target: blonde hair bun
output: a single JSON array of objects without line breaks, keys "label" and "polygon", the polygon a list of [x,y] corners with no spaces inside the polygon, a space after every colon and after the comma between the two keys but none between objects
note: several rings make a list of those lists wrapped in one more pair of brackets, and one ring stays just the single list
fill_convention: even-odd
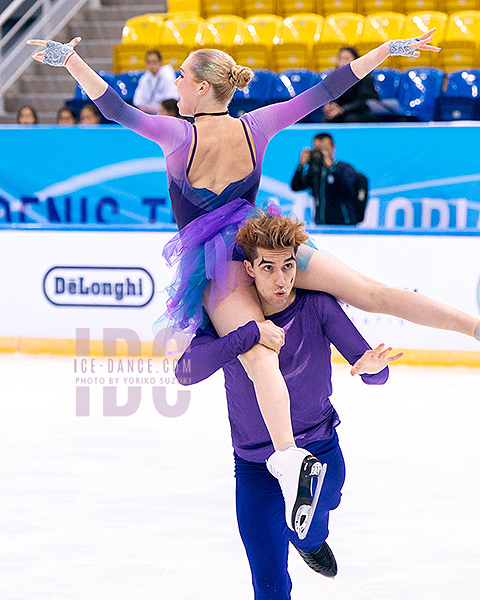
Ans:
[{"label": "blonde hair bun", "polygon": [[247,87],[254,75],[253,71],[249,68],[237,64],[232,67],[231,74],[232,83],[236,86],[235,87],[241,90]]}]

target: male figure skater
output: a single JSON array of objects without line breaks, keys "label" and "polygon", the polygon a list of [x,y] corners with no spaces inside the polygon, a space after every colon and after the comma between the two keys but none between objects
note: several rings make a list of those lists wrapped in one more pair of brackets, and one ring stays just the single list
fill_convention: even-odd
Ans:
[{"label": "male figure skater", "polygon": [[[245,268],[252,277],[267,321],[259,322],[252,321],[223,337],[219,338],[210,322],[201,327],[177,365],[177,378],[181,384],[188,385],[202,380],[223,367],[235,461],[237,518],[240,532],[250,564],[256,600],[289,600],[292,584],[287,568],[288,546],[291,541],[311,568],[328,577],[336,576],[337,568],[335,557],[327,544],[329,511],[339,506],[345,474],[343,458],[335,429],[341,421],[330,402],[331,378],[330,343],[334,344],[352,366],[351,373],[360,375],[366,384],[384,384],[388,377],[388,364],[402,355],[388,356],[392,348],[384,349],[383,343],[373,351],[353,325],[333,297],[324,293],[294,289],[297,248],[309,238],[302,228],[303,223],[281,216],[267,214],[247,221],[237,234],[237,241],[246,256]],[[275,452],[255,397],[254,387],[237,357],[266,338],[278,346],[280,367],[290,392],[292,421],[296,442],[320,460],[326,472],[308,533],[302,540],[289,520],[292,511],[287,508],[277,479],[273,476],[277,455],[288,449],[283,447]],[[299,495],[308,495],[310,490],[300,489]]]}]

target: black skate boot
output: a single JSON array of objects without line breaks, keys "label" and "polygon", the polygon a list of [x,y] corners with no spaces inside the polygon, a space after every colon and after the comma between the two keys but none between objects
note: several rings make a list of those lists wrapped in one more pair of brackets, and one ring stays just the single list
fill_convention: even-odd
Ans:
[{"label": "black skate boot", "polygon": [[305,552],[297,548],[298,552],[310,568],[326,577],[335,577],[337,573],[337,564],[331,549],[325,541],[316,552]]}]

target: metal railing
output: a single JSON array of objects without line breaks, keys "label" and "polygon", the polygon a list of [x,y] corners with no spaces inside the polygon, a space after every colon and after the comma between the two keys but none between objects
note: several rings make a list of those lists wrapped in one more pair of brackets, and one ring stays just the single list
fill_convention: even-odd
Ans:
[{"label": "metal railing", "polygon": [[23,73],[31,63],[31,55],[37,49],[25,43],[30,38],[51,39],[70,21],[72,17],[88,3],[94,8],[100,7],[100,0],[36,0],[32,5],[30,0],[15,0],[0,14],[0,33],[6,22],[17,13],[22,15],[2,38],[0,34],[0,114],[5,114],[4,107],[4,94],[8,89]]}]

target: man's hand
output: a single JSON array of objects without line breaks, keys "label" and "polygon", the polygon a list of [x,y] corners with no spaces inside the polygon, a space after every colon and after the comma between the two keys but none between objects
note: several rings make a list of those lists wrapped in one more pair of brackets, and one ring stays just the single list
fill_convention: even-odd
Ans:
[{"label": "man's hand", "polygon": [[311,152],[310,148],[304,148],[301,153],[300,159],[300,163],[298,163],[302,166],[306,165],[310,160]]},{"label": "man's hand", "polygon": [[334,162],[334,160],[331,152],[327,151],[326,149],[322,149],[323,156],[324,162],[324,167],[328,169],[332,167]]},{"label": "man's hand", "polygon": [[285,341],[285,335],[284,330],[276,325],[270,320],[260,322],[256,321],[257,325],[260,331],[260,338],[259,343],[273,350],[278,354]]},{"label": "man's hand", "polygon": [[367,350],[364,354],[353,366],[350,372],[352,376],[359,374],[374,374],[379,372],[384,369],[387,365],[403,356],[403,352],[390,357],[387,355],[392,351],[392,347],[385,348],[385,344],[381,344],[373,350]]}]

